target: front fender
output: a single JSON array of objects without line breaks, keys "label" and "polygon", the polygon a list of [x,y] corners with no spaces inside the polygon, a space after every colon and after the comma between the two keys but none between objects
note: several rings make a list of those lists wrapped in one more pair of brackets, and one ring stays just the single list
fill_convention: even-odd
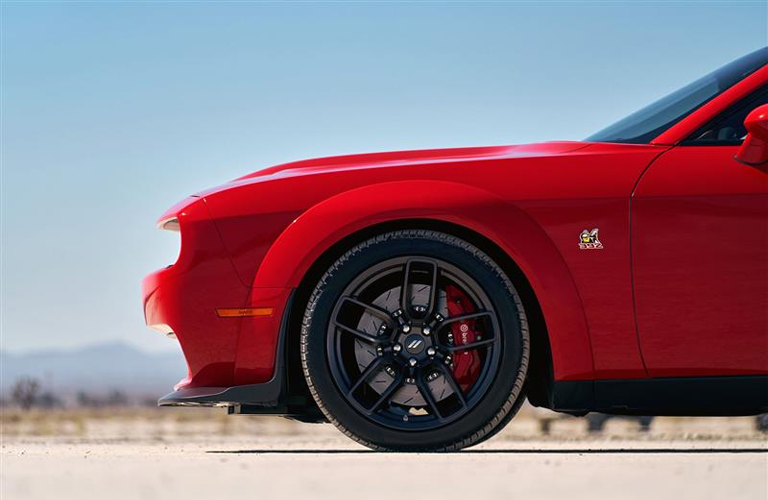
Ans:
[{"label": "front fender", "polygon": [[492,193],[476,187],[445,181],[418,180],[389,182],[352,189],[329,198],[313,206],[293,221],[272,244],[260,265],[253,283],[254,289],[296,288],[313,263],[334,244],[353,233],[380,223],[409,219],[432,219],[460,225],[476,232],[495,243],[513,259],[527,278],[540,303],[549,334],[555,380],[587,379],[594,369],[587,325],[577,289],[566,265],[556,247],[541,227],[521,209]]}]

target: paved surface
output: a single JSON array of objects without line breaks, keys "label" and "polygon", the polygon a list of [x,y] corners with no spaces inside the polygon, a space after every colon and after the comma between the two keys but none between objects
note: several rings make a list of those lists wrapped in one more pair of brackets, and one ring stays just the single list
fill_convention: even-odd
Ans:
[{"label": "paved surface", "polygon": [[734,440],[718,439],[663,441],[635,439],[500,440],[457,454],[387,454],[370,452],[335,434],[322,431],[316,437],[300,435],[199,438],[148,438],[144,441],[113,439],[12,438],[3,440],[1,459],[0,494],[3,500],[28,499],[79,499],[258,498],[281,499],[323,498],[406,498],[483,500],[496,498],[621,499],[768,499],[768,446],[763,438]]}]

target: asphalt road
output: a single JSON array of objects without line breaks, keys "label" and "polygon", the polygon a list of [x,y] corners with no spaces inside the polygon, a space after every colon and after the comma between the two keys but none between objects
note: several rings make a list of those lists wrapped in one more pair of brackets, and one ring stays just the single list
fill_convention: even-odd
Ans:
[{"label": "asphalt road", "polygon": [[768,445],[763,439],[739,440],[688,440],[668,441],[621,440],[515,441],[500,440],[456,454],[390,454],[370,452],[337,435],[324,433],[314,440],[305,436],[226,437],[189,441],[182,438],[137,441],[129,440],[6,439],[1,446],[0,495],[3,500],[28,499],[88,499],[251,498],[290,499],[314,498],[354,499],[407,498],[484,500],[497,498],[620,499],[768,499]]}]

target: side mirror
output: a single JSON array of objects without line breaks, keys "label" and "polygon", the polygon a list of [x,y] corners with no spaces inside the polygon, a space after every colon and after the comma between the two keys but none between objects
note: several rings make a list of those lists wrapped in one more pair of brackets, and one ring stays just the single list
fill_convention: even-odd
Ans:
[{"label": "side mirror", "polygon": [[768,103],[758,107],[749,113],[744,121],[744,125],[748,133],[743,143],[735,156],[736,161],[749,165],[757,165],[768,162]]}]

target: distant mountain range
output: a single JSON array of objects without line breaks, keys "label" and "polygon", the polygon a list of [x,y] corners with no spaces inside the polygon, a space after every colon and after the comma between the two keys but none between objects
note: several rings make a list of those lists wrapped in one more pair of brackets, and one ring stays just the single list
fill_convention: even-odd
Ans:
[{"label": "distant mountain range", "polygon": [[71,350],[45,350],[19,354],[0,351],[0,389],[6,398],[9,389],[20,377],[32,377],[40,381],[42,391],[50,391],[62,397],[68,397],[81,391],[100,393],[118,390],[129,395],[163,395],[171,391],[174,385],[188,373],[182,352],[156,353],[147,353],[123,343],[108,343]]}]

